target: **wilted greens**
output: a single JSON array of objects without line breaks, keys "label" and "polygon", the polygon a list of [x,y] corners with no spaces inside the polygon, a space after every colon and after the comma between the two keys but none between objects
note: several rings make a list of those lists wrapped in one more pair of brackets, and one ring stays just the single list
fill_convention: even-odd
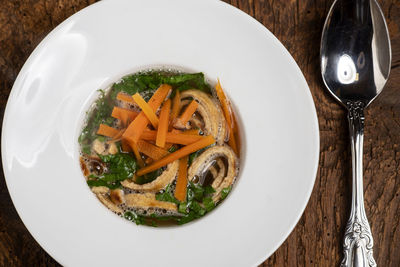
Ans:
[{"label": "wilted greens", "polygon": [[136,170],[136,162],[134,158],[128,154],[122,152],[112,155],[98,155],[103,163],[105,163],[107,167],[107,171],[104,173],[98,176],[92,174],[87,182],[89,186],[105,186],[111,189],[120,188],[120,182],[129,178],[132,178]]},{"label": "wilted greens", "polygon": [[[138,92],[141,93],[155,90],[162,84],[168,84],[172,86],[174,90],[178,90],[181,91],[193,88],[203,91],[207,93],[211,93],[211,87],[206,83],[205,78],[203,73],[197,73],[187,74],[181,73],[151,72],[144,72],[142,73],[138,73],[131,75],[125,76],[119,83],[115,83],[112,88],[113,88],[111,96],[114,100],[118,93],[122,91],[132,95]],[[150,98],[150,94],[144,97],[146,98]]]},{"label": "wilted greens", "polygon": [[[125,76],[105,90],[98,90],[98,97],[86,113],[87,117],[78,139],[81,154],[80,165],[88,185],[100,201],[113,212],[138,225],[158,226],[184,224],[201,217],[212,211],[228,195],[237,176],[238,151],[236,145],[238,129],[226,119],[234,121],[234,115],[231,111],[230,105],[219,84],[212,90],[203,73],[184,73],[173,71],[144,71]],[[210,160],[206,159],[203,153],[208,153]]]}]

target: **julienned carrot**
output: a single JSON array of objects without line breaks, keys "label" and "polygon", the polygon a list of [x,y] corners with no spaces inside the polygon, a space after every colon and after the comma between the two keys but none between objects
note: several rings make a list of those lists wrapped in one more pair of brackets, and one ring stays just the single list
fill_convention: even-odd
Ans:
[{"label": "julienned carrot", "polygon": [[125,130],[126,129],[122,129],[120,130],[119,130],[118,134],[115,135],[112,139],[107,141],[108,144],[115,142],[120,141]]},{"label": "julienned carrot", "polygon": [[236,154],[238,154],[238,151],[235,138],[233,129],[234,129],[232,114],[230,104],[224,92],[220,83],[219,79],[218,78],[218,82],[215,88],[216,90],[217,95],[220,101],[229,130],[229,138],[228,143]]},{"label": "julienned carrot", "polygon": [[135,119],[139,113],[134,111],[118,107],[115,106],[113,109],[111,116],[112,117],[118,119],[122,122],[124,126],[127,126],[128,122],[129,122]]},{"label": "julienned carrot", "polygon": [[180,91],[178,90],[176,90],[175,96],[174,96],[172,105],[172,109],[170,119],[170,120],[173,124],[174,121],[178,116],[181,106],[180,95]]},{"label": "julienned carrot", "polygon": [[139,166],[142,167],[146,166],[145,165],[142,158],[141,157],[141,156],[138,149],[137,143],[134,142],[128,139],[126,139],[127,142],[131,148],[134,153],[134,154]]},{"label": "julienned carrot", "polygon": [[186,124],[195,112],[196,111],[198,106],[198,102],[194,100],[192,100],[192,102],[187,106],[185,110],[175,123],[174,126],[179,128],[183,128],[187,125]]},{"label": "julienned carrot", "polygon": [[182,134],[195,135],[199,135],[199,131],[201,130],[198,129],[192,129],[184,131],[183,130]]},{"label": "julienned carrot", "polygon": [[186,157],[182,157],[179,161],[179,167],[178,174],[175,191],[174,194],[175,198],[182,202],[186,200],[186,196],[188,179],[187,172],[188,156],[184,156]]},{"label": "julienned carrot", "polygon": [[234,130],[231,127],[229,134],[229,138],[228,143],[229,145],[238,156],[238,154],[239,152],[237,144],[237,140],[235,136]]},{"label": "julienned carrot", "polygon": [[[134,120],[133,123],[132,121],[123,135],[123,139],[124,138],[130,137],[134,142],[138,141],[141,135],[146,128],[149,122],[149,121],[146,116],[142,111]],[[151,98],[148,103],[151,108],[152,108],[153,112],[157,111],[157,110],[161,104],[163,102],[170,91],[172,87],[166,84],[162,84],[156,91]]]},{"label": "julienned carrot", "polygon": [[153,159],[149,157],[145,159],[145,164],[147,165],[152,163],[153,161]]},{"label": "julienned carrot", "polygon": [[158,147],[152,144],[142,140],[139,140],[137,143],[138,151],[155,160],[158,160],[164,157],[168,154],[168,151],[164,149]]},{"label": "julienned carrot", "polygon": [[233,123],[232,121],[233,125],[233,134],[237,150],[239,156],[240,152],[240,137],[238,129],[238,124],[234,113],[232,113]]},{"label": "julienned carrot", "polygon": [[136,94],[132,96],[134,100],[142,110],[146,116],[153,126],[155,128],[159,127],[158,126],[159,121],[155,113],[156,110],[153,111],[153,110],[149,105],[142,97],[139,93],[136,93]]},{"label": "julienned carrot", "polygon": [[124,139],[122,139],[121,142],[121,147],[122,151],[127,152],[131,152],[132,150],[130,146],[126,140]]},{"label": "julienned carrot", "polygon": [[115,136],[119,133],[119,130],[116,129],[104,124],[100,124],[97,133],[98,135],[102,135],[104,136],[113,138]]},{"label": "julienned carrot", "polygon": [[[166,135],[166,142],[176,144],[186,145],[191,144],[205,137],[197,135],[192,135],[180,133],[176,133],[168,132]],[[157,132],[155,131],[148,130],[143,132],[140,138],[143,140],[151,141],[155,141],[157,136]]]},{"label": "julienned carrot", "polygon": [[192,153],[210,145],[214,143],[215,143],[215,139],[211,136],[207,136],[192,144],[185,146],[178,150],[172,153],[157,161],[156,161],[149,165],[137,171],[137,175],[140,176],[148,173],[158,169],[176,160],[186,156]]},{"label": "julienned carrot", "polygon": [[132,97],[131,95],[121,92],[120,91],[117,95],[116,99],[122,101],[133,104],[135,104],[135,102]]},{"label": "julienned carrot", "polygon": [[187,106],[185,110],[180,117],[181,122],[184,124],[186,124],[195,112],[196,111],[198,106],[198,102],[194,100],[192,100],[192,102]]},{"label": "julienned carrot", "polygon": [[160,115],[159,125],[157,130],[156,145],[160,147],[164,147],[165,146],[166,136],[168,130],[169,118],[171,103],[170,99],[168,99],[163,105],[161,110]]},{"label": "julienned carrot", "polygon": [[170,132],[171,133],[181,133],[184,131],[177,129],[173,128]]}]

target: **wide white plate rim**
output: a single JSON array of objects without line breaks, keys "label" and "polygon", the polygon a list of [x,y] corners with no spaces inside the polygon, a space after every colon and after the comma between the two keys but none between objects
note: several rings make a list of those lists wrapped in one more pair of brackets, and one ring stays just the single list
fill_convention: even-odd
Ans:
[{"label": "wide white plate rim", "polygon": [[[319,148],[319,129],[317,115],[311,92],[307,89],[305,93],[308,97],[308,103],[313,110],[314,115],[312,119],[316,130],[315,153],[315,163],[313,167],[314,179],[308,190],[306,199],[300,212],[285,236],[282,236],[281,240],[270,253],[265,255],[258,263],[261,263],[273,253],[274,253],[276,249],[282,245],[282,244],[293,230],[303,213],[305,209],[313,189],[318,168]],[[16,82],[19,78],[20,74],[24,72],[26,68],[28,68],[32,60],[36,55],[58,31],[59,30],[70,21],[88,11],[96,6],[104,4],[104,2],[109,2],[112,0],[103,0],[103,1],[95,3],[79,11],[68,18],[60,24],[47,35],[34,50],[28,58],[17,77]],[[302,76],[305,87],[309,88],[305,79],[305,78],[296,62],[287,50],[277,38],[266,28],[259,22],[252,17],[241,10],[221,1],[216,1],[230,9],[245,17],[255,24],[255,26],[261,28],[260,30],[267,32],[277,45],[280,46],[291,64],[298,70],[298,74]],[[4,127],[7,123],[8,119],[8,102],[4,113],[2,137],[2,156],[4,153],[5,142],[4,135]],[[54,255],[51,248],[40,242],[35,233],[31,232],[27,226],[28,230],[38,243],[55,259],[60,262]],[[14,199],[14,192],[9,190],[13,203],[16,207],[17,212],[24,223],[23,217],[19,213],[18,208]],[[11,90],[9,100],[14,99],[15,90]],[[2,167],[6,178],[9,174],[7,168]],[[5,178],[7,186],[9,189],[9,181]],[[3,166],[5,166],[4,158],[2,157]]]}]

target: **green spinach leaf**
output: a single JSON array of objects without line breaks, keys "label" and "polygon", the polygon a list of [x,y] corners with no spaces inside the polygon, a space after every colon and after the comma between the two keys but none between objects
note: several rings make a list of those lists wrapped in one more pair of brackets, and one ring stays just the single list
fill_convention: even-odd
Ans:
[{"label": "green spinach leaf", "polygon": [[182,217],[177,220],[177,223],[180,225],[187,223],[194,220],[194,219],[198,218],[198,216],[194,211],[190,211],[188,214]]},{"label": "green spinach leaf", "polygon": [[124,213],[124,218],[130,221],[132,221],[136,223],[138,225],[146,224],[145,223],[145,218],[142,216],[136,214],[135,212],[128,211]]},{"label": "green spinach leaf", "polygon": [[225,199],[230,192],[232,188],[232,186],[228,186],[230,187],[223,188],[221,192],[221,200]]},{"label": "green spinach leaf", "polygon": [[204,148],[203,148],[197,151],[190,154],[188,160],[188,166],[190,166],[197,157],[207,149],[210,147],[206,147]]},{"label": "green spinach leaf", "polygon": [[174,146],[170,146],[172,147],[168,149],[168,152],[172,153],[173,152],[177,151],[177,149],[178,149],[176,145],[172,145]]},{"label": "green spinach leaf", "polygon": [[202,202],[204,206],[207,211],[208,212],[215,208],[216,205],[215,204],[211,197],[205,197]]},{"label": "green spinach leaf", "polygon": [[174,220],[179,224],[184,224],[201,217],[212,210],[217,206],[212,199],[212,195],[216,191],[210,186],[203,187],[192,182],[189,182],[187,190],[187,194],[186,201],[182,202],[178,201],[174,196],[174,193],[171,184],[167,186],[165,190],[161,193],[156,194],[156,200],[171,202],[177,204],[178,208],[178,212],[184,216],[170,216],[167,218]]},{"label": "green spinach leaf", "polygon": [[110,126],[113,123],[114,119],[110,117],[112,110],[113,106],[110,99],[107,98],[103,90],[99,90],[100,92],[100,97],[96,101],[95,106],[88,116],[88,120],[79,137],[78,140],[81,145],[82,152],[86,154],[90,154],[91,150],[90,146],[93,140],[101,136],[95,134],[101,122]]},{"label": "green spinach leaf", "polygon": [[204,194],[206,197],[211,195],[216,192],[214,188],[210,185],[209,185],[205,187],[204,188]]},{"label": "green spinach leaf", "polygon": [[156,199],[160,201],[171,202],[177,204],[178,206],[180,202],[174,197],[174,192],[173,192],[171,184],[169,184],[164,191],[164,192],[156,194]]},{"label": "green spinach leaf", "polygon": [[130,155],[127,153],[118,153],[116,154],[102,156],[104,155],[99,155],[100,159],[105,163],[106,163],[108,168],[108,172],[104,175],[106,179],[107,174],[108,175],[115,178],[107,178],[109,179],[113,179],[122,181],[123,180],[130,178],[132,178],[134,173],[136,172],[137,167],[135,159]]},{"label": "green spinach leaf", "polygon": [[134,173],[135,173],[137,168],[135,159],[130,155],[126,153],[119,153],[112,155],[99,155],[100,159],[107,165],[107,172],[99,176],[91,175],[90,178],[94,178],[94,180],[88,180],[88,186],[104,186],[108,187],[112,189],[120,187],[120,182],[129,178],[132,178]]},{"label": "green spinach leaf", "polygon": [[147,174],[140,176],[136,177],[135,183],[139,184],[143,184],[148,183],[153,181],[162,174],[162,172],[166,169],[164,168],[160,168],[156,170]]},{"label": "green spinach leaf", "polygon": [[122,188],[120,182],[107,182],[103,180],[99,180],[95,179],[97,180],[88,180],[87,183],[90,186],[88,187],[93,187],[104,186],[109,188],[112,189]]},{"label": "green spinach leaf", "polygon": [[[130,75],[126,76],[119,82],[114,84],[112,88],[113,89],[111,95],[112,99],[115,99],[117,94],[122,91],[132,95],[136,93],[144,93],[149,91],[151,92],[155,90],[162,84],[167,84],[172,85],[173,89],[180,90],[186,90],[191,88],[195,88],[201,90],[205,92],[210,93],[211,91],[210,87],[205,80],[203,73],[179,74],[175,74],[155,72],[143,72]],[[149,99],[151,95],[144,94],[145,101]]]}]

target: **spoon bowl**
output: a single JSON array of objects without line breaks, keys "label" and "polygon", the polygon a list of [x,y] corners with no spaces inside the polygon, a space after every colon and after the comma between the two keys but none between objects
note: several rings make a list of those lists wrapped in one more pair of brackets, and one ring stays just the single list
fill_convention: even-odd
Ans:
[{"label": "spoon bowl", "polygon": [[384,17],[378,3],[374,0],[336,0],[331,8],[325,23],[321,41],[321,68],[323,80],[327,88],[338,101],[344,104],[349,101],[362,101],[366,106],[371,103],[382,90],[389,76],[391,61],[391,55],[390,40],[388,31]]}]

